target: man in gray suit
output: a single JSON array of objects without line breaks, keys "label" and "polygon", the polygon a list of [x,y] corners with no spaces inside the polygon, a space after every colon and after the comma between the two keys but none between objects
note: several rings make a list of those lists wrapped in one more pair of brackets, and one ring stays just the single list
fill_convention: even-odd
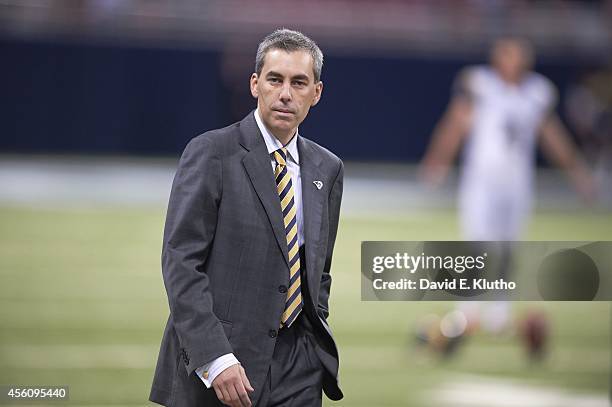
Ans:
[{"label": "man in gray suit", "polygon": [[322,391],[333,401],[344,397],[338,385],[338,352],[327,322],[331,279],[330,268],[338,224],[343,182],[343,165],[340,159],[326,149],[298,134],[298,126],[321,97],[323,84],[320,80],[323,56],[317,44],[299,32],[283,29],[269,34],[258,46],[255,71],[250,78],[251,93],[257,100],[257,109],[238,123],[202,134],[189,142],[180,160],[171,191],[163,240],[162,271],[170,308],[149,400],[168,406],[321,406]]}]

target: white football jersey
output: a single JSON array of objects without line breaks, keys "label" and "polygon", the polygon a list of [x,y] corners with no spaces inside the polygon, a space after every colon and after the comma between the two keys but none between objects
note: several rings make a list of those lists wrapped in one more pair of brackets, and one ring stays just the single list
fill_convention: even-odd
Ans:
[{"label": "white football jersey", "polygon": [[522,227],[530,211],[537,135],[539,128],[556,103],[556,92],[550,81],[537,73],[529,72],[520,84],[510,84],[502,80],[492,68],[483,66],[464,69],[458,80],[459,89],[471,99],[473,110],[471,128],[464,148],[460,182],[459,201],[463,234],[465,238],[475,240],[513,240],[520,237]]},{"label": "white football jersey", "polygon": [[528,72],[520,84],[510,84],[502,80],[492,68],[483,65],[465,69],[460,78],[461,86],[471,99],[473,108],[472,127],[465,146],[463,168],[465,176],[472,177],[491,176],[508,178],[512,173],[530,176],[534,166],[536,136],[540,125],[556,104],[556,93],[554,87],[548,79],[534,72]]}]

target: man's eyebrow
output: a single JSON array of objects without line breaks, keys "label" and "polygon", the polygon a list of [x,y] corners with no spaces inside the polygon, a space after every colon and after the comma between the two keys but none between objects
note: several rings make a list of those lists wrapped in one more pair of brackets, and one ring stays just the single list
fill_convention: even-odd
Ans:
[{"label": "man's eyebrow", "polygon": [[273,71],[269,71],[266,75],[268,77],[273,77],[271,76],[278,77],[283,77],[283,75],[277,72]]},{"label": "man's eyebrow", "polygon": [[[298,74],[291,77],[292,80],[304,80],[308,81],[311,79],[305,74]],[[284,77],[282,74],[274,71],[269,71],[266,75],[266,77],[280,77],[280,78]]]},{"label": "man's eyebrow", "polygon": [[309,81],[310,79],[307,75],[303,74],[299,74],[292,77],[293,80],[304,80]]}]

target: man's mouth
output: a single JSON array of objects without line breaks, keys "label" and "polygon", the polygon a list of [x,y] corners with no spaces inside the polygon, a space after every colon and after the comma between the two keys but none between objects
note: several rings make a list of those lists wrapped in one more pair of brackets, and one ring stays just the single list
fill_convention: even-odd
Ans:
[{"label": "man's mouth", "polygon": [[287,114],[294,114],[294,112],[292,110],[280,108],[275,108],[271,110],[273,110],[278,113]]}]

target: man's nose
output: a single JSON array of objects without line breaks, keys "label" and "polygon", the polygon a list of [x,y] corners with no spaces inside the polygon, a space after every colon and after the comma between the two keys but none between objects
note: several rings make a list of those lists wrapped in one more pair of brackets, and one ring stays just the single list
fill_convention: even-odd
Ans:
[{"label": "man's nose", "polygon": [[281,89],[280,97],[281,101],[285,103],[291,101],[292,98],[291,91],[290,83],[284,83]]}]

